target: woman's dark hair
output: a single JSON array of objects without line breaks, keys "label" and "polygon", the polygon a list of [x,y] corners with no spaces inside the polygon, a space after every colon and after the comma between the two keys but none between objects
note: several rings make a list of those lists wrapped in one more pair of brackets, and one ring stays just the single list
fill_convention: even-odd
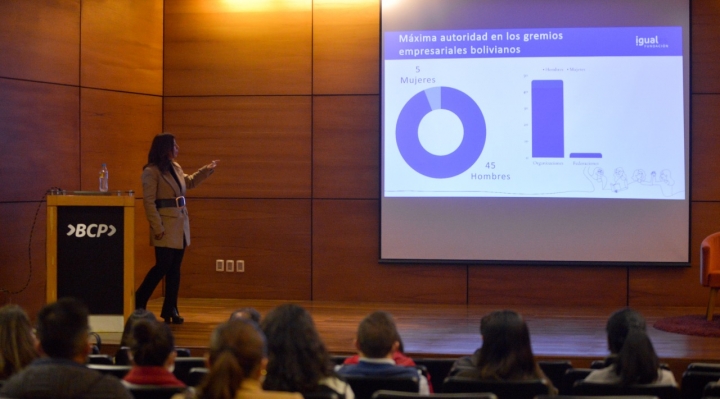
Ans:
[{"label": "woman's dark hair", "polygon": [[133,327],[135,323],[141,320],[157,321],[155,315],[151,312],[144,309],[136,309],[131,314],[125,324],[124,327],[120,343],[120,347],[126,347],[130,346],[132,335]]},{"label": "woman's dark hair", "polygon": [[621,379],[620,385],[627,386],[634,384],[648,384],[657,380],[658,376],[659,360],[651,342],[645,331],[637,328],[632,328],[627,335],[623,346],[618,355],[615,365],[615,372]]},{"label": "woman's dark hair", "polygon": [[38,355],[35,349],[32,328],[28,316],[20,306],[11,304],[0,308],[0,381],[8,378],[22,369],[35,359]]},{"label": "woman's dark hair", "polygon": [[175,143],[175,138],[171,133],[164,132],[155,136],[152,142],[148,155],[148,163],[143,168],[143,169],[151,165],[157,166],[160,171],[164,173],[170,170],[172,161],[171,156],[172,155]]},{"label": "woman's dark hair", "polygon": [[210,367],[209,371],[199,388],[198,399],[233,399],[243,380],[250,378],[251,374],[259,367],[266,356],[266,346],[265,337],[254,322],[246,320],[231,320],[218,326],[211,335],[209,359]]},{"label": "woman's dark hair", "polygon": [[527,325],[518,313],[508,310],[494,311],[481,319],[480,330],[483,340],[479,355],[473,358],[481,379],[512,380],[519,380],[534,376],[536,372],[536,364],[531,348],[529,332]]},{"label": "woman's dark hair", "polygon": [[633,329],[642,331],[646,331],[646,325],[644,317],[636,311],[630,308],[624,308],[614,312],[609,318],[606,327],[608,347],[612,354],[616,354],[620,352],[624,345],[628,333]]},{"label": "woman's dark hair", "polygon": [[268,390],[298,392],[304,393],[317,391],[321,379],[335,375],[332,360],[316,329],[311,316],[306,310],[299,306],[292,304],[286,304],[278,307],[269,312],[260,324],[268,340],[268,348],[269,358],[266,378],[262,387]]},{"label": "woman's dark hair", "polygon": [[131,349],[134,363],[139,366],[163,366],[170,355],[175,350],[174,338],[171,330],[166,324],[155,321],[147,320],[139,320],[133,324],[132,332]]}]

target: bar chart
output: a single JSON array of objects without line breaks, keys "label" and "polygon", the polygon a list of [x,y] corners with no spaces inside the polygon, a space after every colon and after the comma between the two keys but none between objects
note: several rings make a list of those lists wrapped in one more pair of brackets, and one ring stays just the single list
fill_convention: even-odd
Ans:
[{"label": "bar chart", "polygon": [[[565,154],[564,97],[564,82],[560,80],[533,80],[531,84],[532,88],[532,158],[564,158]],[[575,152],[569,154],[569,158],[602,158],[602,154],[597,152]]]}]

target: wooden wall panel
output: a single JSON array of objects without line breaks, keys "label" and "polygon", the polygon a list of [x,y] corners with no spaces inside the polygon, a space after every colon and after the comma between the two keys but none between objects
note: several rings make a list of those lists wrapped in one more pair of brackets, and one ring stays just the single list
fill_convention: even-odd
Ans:
[{"label": "wooden wall panel", "polygon": [[[310,236],[310,200],[198,200],[189,200],[188,206],[191,217],[192,243],[186,251],[183,267],[180,297],[277,299],[294,300],[309,300],[311,295]],[[245,260],[245,273],[215,272],[215,259]]]},{"label": "wooden wall panel", "polygon": [[700,243],[709,234],[720,231],[720,202],[694,202],[691,207],[691,214],[692,218],[690,243],[691,267],[687,268],[670,269],[646,268],[631,269],[630,276],[630,306],[703,306],[707,304],[709,290],[700,285],[699,265]]},{"label": "wooden wall panel", "polygon": [[180,148],[179,162],[188,174],[215,158],[221,162],[212,178],[203,185],[202,191],[190,192],[190,196],[198,196],[246,198],[308,198],[311,191],[311,97],[267,97],[165,98],[164,115],[165,130],[175,134]]},{"label": "wooden wall panel", "polygon": [[326,301],[433,303],[461,304],[466,302],[466,292],[467,267],[457,265],[379,264],[379,206],[377,200],[313,200],[313,300]]},{"label": "wooden wall panel", "polygon": [[380,0],[313,0],[313,94],[379,94],[380,16]]},{"label": "wooden wall panel", "polygon": [[134,190],[138,197],[142,197],[142,187],[140,179],[142,168],[147,162],[147,156],[153,137],[162,131],[162,97],[89,89],[81,89],[81,186],[83,190],[98,190],[98,173],[102,163],[106,163],[110,174],[109,184],[110,190]]},{"label": "wooden wall panel", "polygon": [[470,266],[468,280],[469,304],[498,305],[579,306],[609,306],[618,307],[626,305],[627,287],[627,269],[622,267],[597,267],[563,266],[504,266]]},{"label": "wooden wall panel", "polygon": [[719,138],[720,126],[720,95],[693,95],[692,120],[692,147],[691,159],[692,163],[691,196],[692,201],[720,201],[720,164],[717,160],[720,153],[720,142]]},{"label": "wooden wall panel", "polygon": [[79,101],[78,88],[50,84],[0,79],[0,151],[0,157],[4,165],[0,169],[0,179],[3,183],[3,188],[0,192],[0,201],[39,201],[45,192],[52,186],[58,186],[67,190],[79,190],[79,136],[78,127]]},{"label": "wooden wall panel", "polygon": [[6,77],[67,84],[78,85],[79,79],[80,0],[2,0],[0,4],[0,63],[0,77]]},{"label": "wooden wall panel", "polygon": [[164,71],[165,89],[164,94],[168,96],[200,95],[310,94],[311,90],[312,0],[288,0],[281,2],[258,1],[186,0],[166,0],[165,5],[165,64]]},{"label": "wooden wall panel", "polygon": [[692,26],[692,93],[720,93],[720,3],[716,0],[692,0],[691,4]]},{"label": "wooden wall panel", "polygon": [[[23,307],[30,317],[34,319],[36,313],[45,303],[46,260],[45,255],[46,231],[46,203],[32,202],[26,203],[0,203],[0,219],[3,233],[0,242],[0,290],[18,291],[22,289],[30,277],[29,285],[21,294],[9,295],[4,292],[0,292],[0,305],[7,303],[16,303]],[[30,253],[32,264],[32,270],[29,263],[28,252],[30,232],[35,220],[35,226]],[[39,204],[41,207],[36,220],[35,216]]]},{"label": "wooden wall panel", "polygon": [[375,199],[379,197],[379,98],[375,96],[318,96],[313,98],[313,198],[360,198]]},{"label": "wooden wall panel", "polygon": [[140,93],[162,95],[163,21],[163,0],[115,0],[110,2],[103,0],[82,0],[81,86]]}]

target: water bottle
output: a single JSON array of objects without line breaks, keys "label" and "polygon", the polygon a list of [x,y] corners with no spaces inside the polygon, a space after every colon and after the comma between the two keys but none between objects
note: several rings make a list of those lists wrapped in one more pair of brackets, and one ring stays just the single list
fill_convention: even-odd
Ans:
[{"label": "water bottle", "polygon": [[107,192],[108,190],[108,176],[109,178],[108,172],[109,174],[107,167],[105,163],[103,163],[101,169],[99,173],[99,191],[103,192]]}]

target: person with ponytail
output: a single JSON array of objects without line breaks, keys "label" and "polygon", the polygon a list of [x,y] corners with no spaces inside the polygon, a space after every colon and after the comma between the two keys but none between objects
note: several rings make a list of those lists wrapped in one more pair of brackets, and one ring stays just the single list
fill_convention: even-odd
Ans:
[{"label": "person with ponytail", "polygon": [[152,320],[140,319],[133,324],[130,345],[133,367],[123,379],[123,384],[129,387],[140,385],[167,386],[174,386],[185,387],[184,383],[176,378],[171,372],[176,356],[174,338],[169,326]]},{"label": "person with ponytail", "polygon": [[608,320],[606,328],[608,336],[608,344],[611,354],[606,360],[607,367],[592,372],[585,378],[585,382],[616,384],[627,386],[638,384],[665,385],[678,386],[672,373],[659,367],[659,359],[649,338],[646,333],[646,324],[642,315],[629,308],[624,308],[613,313]]},{"label": "person with ponytail", "polygon": [[[251,321],[239,319],[226,322],[217,327],[212,333],[209,351],[209,371],[202,383],[198,388],[197,399],[303,399],[302,395],[298,393],[266,391],[262,389],[262,381],[266,375],[267,357],[267,350],[265,338],[257,325]],[[173,398],[182,398],[182,395],[177,395]]]}]

